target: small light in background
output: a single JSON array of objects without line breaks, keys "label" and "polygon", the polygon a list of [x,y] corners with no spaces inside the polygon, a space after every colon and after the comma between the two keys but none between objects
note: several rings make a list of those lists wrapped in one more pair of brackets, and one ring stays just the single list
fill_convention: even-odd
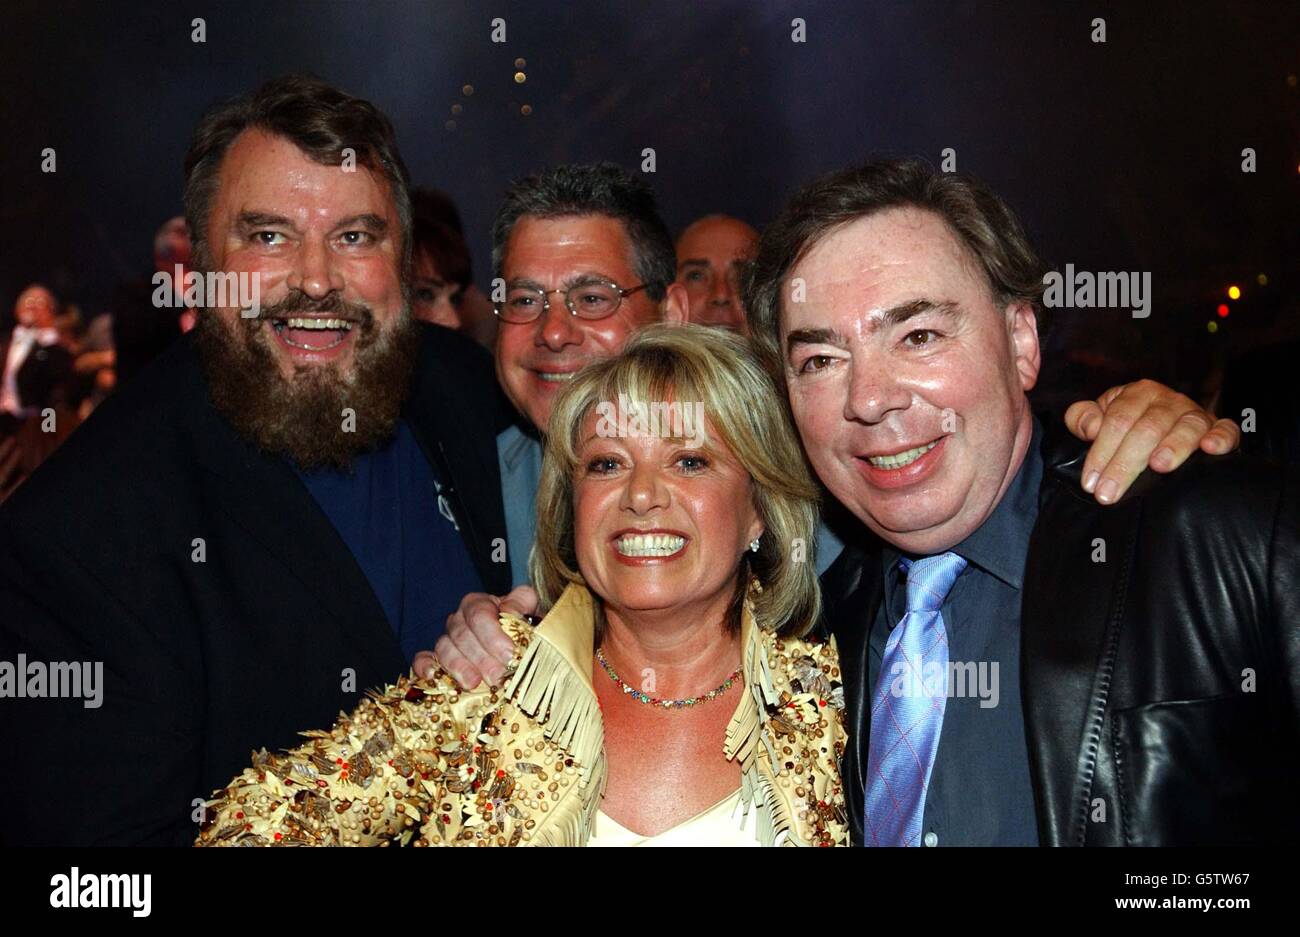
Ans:
[{"label": "small light in background", "polygon": [[1225,318],[1230,314],[1230,310],[1227,304],[1220,304],[1217,308],[1217,313],[1220,318]]},{"label": "small light in background", "polygon": [[1218,329],[1218,323],[1212,320],[1207,323],[1207,331],[1212,334],[1217,333]]},{"label": "small light in background", "polygon": [[514,75],[514,79],[515,83],[520,84],[524,83],[526,81],[526,77],[525,73],[521,71],[517,71]]},{"label": "small light in background", "polygon": [[522,69],[526,67],[526,60],[521,57],[514,60],[514,65],[516,69]]},{"label": "small light in background", "polygon": [[527,104],[523,104],[520,109],[520,113],[524,116],[529,116],[533,111],[532,105]]},{"label": "small light in background", "polygon": [[1235,300],[1239,299],[1241,295],[1241,291],[1239,287],[1235,285],[1232,285],[1228,287],[1227,293],[1230,299]]},{"label": "small light in background", "polygon": [[466,96],[470,96],[474,93],[474,89],[472,84],[465,84],[462,88],[462,93]]},{"label": "small light in background", "polygon": [[1267,286],[1268,282],[1268,278],[1266,274],[1260,272],[1256,279],[1258,285],[1263,286]]}]

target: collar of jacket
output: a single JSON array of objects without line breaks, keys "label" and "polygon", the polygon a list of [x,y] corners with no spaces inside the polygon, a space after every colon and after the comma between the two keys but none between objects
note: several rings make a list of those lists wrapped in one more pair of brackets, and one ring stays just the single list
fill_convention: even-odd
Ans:
[{"label": "collar of jacket", "polygon": [[[727,728],[723,755],[740,762],[742,773],[741,797],[746,811],[757,802],[757,838],[765,845],[846,845],[848,829],[838,763],[844,747],[841,679],[834,641],[822,645],[782,638],[756,624],[749,600],[744,603],[741,626],[742,670],[745,691]],[[504,696],[543,726],[544,734],[573,755],[584,781],[584,830],[574,838],[583,842],[595,819],[606,780],[603,722],[593,680],[595,612],[593,596],[584,586],[571,583],[535,629],[514,614],[502,614],[502,622],[520,646]],[[802,772],[784,767],[792,757]],[[793,754],[777,756],[787,748]]]}]

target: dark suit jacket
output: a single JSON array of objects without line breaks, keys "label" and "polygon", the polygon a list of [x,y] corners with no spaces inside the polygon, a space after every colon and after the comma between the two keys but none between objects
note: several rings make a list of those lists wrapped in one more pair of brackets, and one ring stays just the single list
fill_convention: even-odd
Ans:
[{"label": "dark suit jacket", "polygon": [[[0,749],[13,753],[14,766],[0,773],[0,838],[9,843],[188,844],[196,834],[193,799],[207,797],[249,763],[251,749],[292,747],[300,730],[328,726],[364,692],[408,670],[395,636],[361,568],[287,462],[247,444],[212,407],[193,344],[184,338],[127,388],[104,404],[0,510],[0,660],[103,662],[103,706],[88,710],[80,700],[0,700]],[[508,563],[492,563],[493,540],[505,537],[494,439],[504,417],[489,357],[475,343],[449,330],[423,327],[416,383],[405,412],[416,435],[451,487],[460,528],[487,589],[500,594],[510,588]],[[198,538],[206,553],[203,563],[194,560]]]},{"label": "dark suit jacket", "polygon": [[[1197,455],[1172,475],[1144,474],[1117,506],[1101,507],[1078,486],[1084,451],[1077,442],[1054,436],[1045,440],[1040,509],[1029,549],[1022,602],[1022,696],[1040,840],[1045,844],[1090,845],[1222,844],[1300,840],[1300,555],[1300,486],[1280,465],[1236,455],[1214,458]],[[822,578],[828,626],[836,635],[844,672],[851,742],[843,764],[851,821],[860,843],[871,703],[865,698],[868,634],[883,595],[878,545],[850,547]],[[1093,562],[1098,540],[1105,543],[1105,562]]]}]

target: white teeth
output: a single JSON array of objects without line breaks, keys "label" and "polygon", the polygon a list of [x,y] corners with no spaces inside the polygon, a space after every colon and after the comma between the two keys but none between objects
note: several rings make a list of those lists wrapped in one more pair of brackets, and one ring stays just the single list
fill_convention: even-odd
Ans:
[{"label": "white teeth", "polygon": [[895,469],[903,467],[913,462],[937,445],[938,440],[928,444],[901,452],[893,455],[868,457],[868,461],[875,467],[887,469]]},{"label": "white teeth", "polygon": [[327,330],[339,330],[350,331],[353,325],[350,321],[339,319],[331,319],[298,317],[286,319],[287,326],[291,328],[302,329]]},{"label": "white teeth", "polygon": [[562,373],[535,372],[542,381],[553,382],[566,382],[570,380],[574,377],[574,372]]},{"label": "white teeth", "polygon": [[615,547],[620,554],[632,557],[666,557],[677,553],[685,546],[686,538],[680,536],[664,534],[650,534],[646,535],[626,535],[615,541]]}]

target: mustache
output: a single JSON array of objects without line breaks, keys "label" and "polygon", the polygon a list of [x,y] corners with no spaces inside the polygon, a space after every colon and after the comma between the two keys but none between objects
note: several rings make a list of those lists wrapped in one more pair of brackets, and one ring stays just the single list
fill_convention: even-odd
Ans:
[{"label": "mustache", "polygon": [[326,314],[334,318],[344,319],[366,325],[373,324],[374,315],[370,307],[364,303],[349,301],[337,293],[331,293],[320,299],[315,299],[300,291],[293,291],[276,302],[263,305],[256,317],[250,317],[247,321],[254,322],[300,315]]}]

